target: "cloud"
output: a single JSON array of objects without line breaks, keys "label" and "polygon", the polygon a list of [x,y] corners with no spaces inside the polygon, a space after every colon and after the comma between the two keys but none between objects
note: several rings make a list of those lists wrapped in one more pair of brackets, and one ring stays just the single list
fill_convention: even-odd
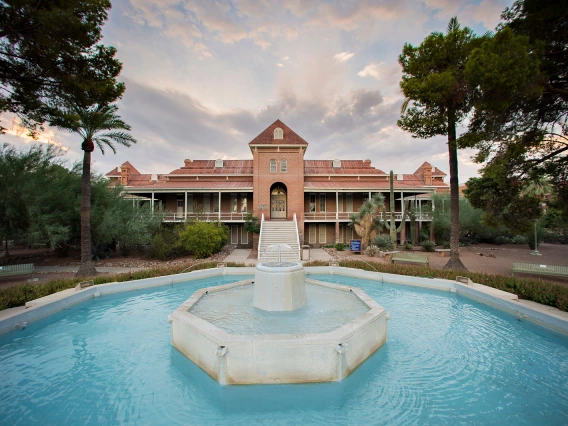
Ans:
[{"label": "cloud", "polygon": [[283,64],[282,63],[278,63],[277,66],[279,67],[283,67]]},{"label": "cloud", "polygon": [[345,62],[352,58],[355,54],[356,53],[349,52],[345,51],[347,52],[342,52],[335,55],[334,54],[334,59],[335,59],[339,62]]}]

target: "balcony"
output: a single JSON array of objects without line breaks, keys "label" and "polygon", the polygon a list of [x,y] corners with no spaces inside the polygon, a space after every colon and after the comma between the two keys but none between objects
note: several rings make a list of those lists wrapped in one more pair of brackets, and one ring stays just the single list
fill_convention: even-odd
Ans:
[{"label": "balcony", "polygon": [[241,222],[241,223],[245,221],[246,212],[242,213],[230,212],[221,212],[220,214],[217,212],[198,213],[190,212],[187,213],[187,219],[185,213],[180,213],[164,212],[163,222],[183,222],[187,220],[214,221],[231,222]]},{"label": "balcony", "polygon": [[[337,220],[344,222],[348,222],[350,220],[350,216],[358,212],[304,212],[304,222],[316,222],[327,221],[334,222]],[[421,213],[415,213],[416,219],[418,221],[431,221],[431,213],[427,212],[423,212]],[[400,221],[402,217],[402,212],[394,212],[395,220]],[[384,218],[390,215],[382,212],[378,214],[380,219],[384,220]],[[406,221],[411,221],[407,216]]]}]

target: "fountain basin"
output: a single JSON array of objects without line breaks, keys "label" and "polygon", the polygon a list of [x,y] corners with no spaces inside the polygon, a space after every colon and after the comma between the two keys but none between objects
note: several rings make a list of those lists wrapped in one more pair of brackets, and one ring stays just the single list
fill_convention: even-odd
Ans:
[{"label": "fountain basin", "polygon": [[252,279],[236,283],[201,289],[196,292],[170,315],[170,321],[172,325],[172,344],[188,358],[222,384],[265,384],[339,381],[348,375],[385,343],[387,332],[386,322],[388,317],[387,312],[359,288],[330,284],[312,280],[306,280],[310,284],[352,295],[369,308],[363,314],[331,331],[323,333],[273,334],[232,334],[191,312],[195,304],[208,295],[229,290],[252,285]]}]

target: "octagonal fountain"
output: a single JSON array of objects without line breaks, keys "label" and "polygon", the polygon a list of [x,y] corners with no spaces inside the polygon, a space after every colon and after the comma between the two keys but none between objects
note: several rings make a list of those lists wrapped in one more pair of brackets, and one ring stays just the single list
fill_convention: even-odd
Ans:
[{"label": "octagonal fountain", "polygon": [[257,264],[254,279],[220,286],[199,289],[169,316],[172,326],[172,344],[187,357],[222,384],[248,384],[326,382],[342,380],[386,342],[388,313],[359,288],[306,280],[302,263],[277,261]]}]

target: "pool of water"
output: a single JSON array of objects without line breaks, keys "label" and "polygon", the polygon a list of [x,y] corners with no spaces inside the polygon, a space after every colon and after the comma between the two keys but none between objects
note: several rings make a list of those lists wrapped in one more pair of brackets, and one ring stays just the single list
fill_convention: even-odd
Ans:
[{"label": "pool of water", "polygon": [[568,424],[568,339],[455,294],[338,276],[309,275],[313,278],[361,287],[391,314],[386,344],[342,382],[299,385],[221,386],[171,346],[168,315],[199,288],[236,281],[244,277],[219,277],[102,297],[75,306],[0,337],[0,425],[119,424],[217,424],[433,424]]},{"label": "pool of water", "polygon": [[206,294],[190,309],[191,313],[210,322],[229,333],[238,335],[261,334],[287,334],[326,333],[334,330],[361,316],[371,309],[353,293],[312,284],[306,284],[307,303],[303,307],[293,311],[279,312],[268,312],[253,306],[253,296],[254,290],[253,283],[218,292]]}]

